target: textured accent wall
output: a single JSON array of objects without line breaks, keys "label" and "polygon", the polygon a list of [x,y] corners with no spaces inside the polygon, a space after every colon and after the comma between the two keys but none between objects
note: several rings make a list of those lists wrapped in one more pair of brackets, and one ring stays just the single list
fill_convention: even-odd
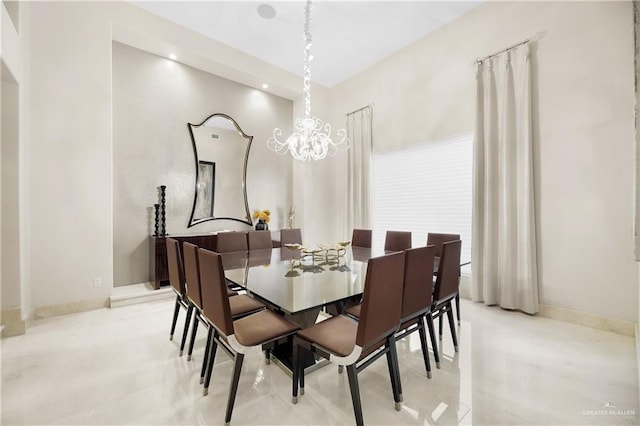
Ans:
[{"label": "textured accent wall", "polygon": [[153,204],[158,202],[158,185],[167,185],[167,233],[174,234],[210,232],[223,229],[248,230],[249,226],[235,221],[217,220],[206,222],[187,229],[193,203],[195,179],[195,161],[187,123],[199,123],[212,113],[225,113],[234,118],[246,134],[254,136],[249,156],[247,174],[247,193],[250,210],[268,208],[274,211],[271,228],[276,229],[286,225],[286,213],[291,201],[291,180],[292,166],[290,156],[279,156],[266,149],[266,141],[274,127],[290,126],[293,109],[292,101],[246,86],[114,41],[113,46],[113,119],[114,179],[113,190],[114,244],[114,286],[150,281],[149,261],[150,251],[149,237],[153,232]]}]

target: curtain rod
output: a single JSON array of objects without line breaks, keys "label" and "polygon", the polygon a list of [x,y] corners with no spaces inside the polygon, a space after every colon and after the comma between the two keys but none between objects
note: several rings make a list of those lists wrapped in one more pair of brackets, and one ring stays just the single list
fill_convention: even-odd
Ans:
[{"label": "curtain rod", "polygon": [[475,63],[479,63],[498,55],[513,49],[527,43],[531,41],[536,41],[540,39],[544,36],[545,32],[538,32],[537,34],[522,41],[506,48],[491,54],[479,59],[476,59]]},{"label": "curtain rod", "polygon": [[374,106],[376,104],[374,103],[367,105],[363,107],[350,112],[345,115],[350,115],[363,110],[367,108],[370,108]]},{"label": "curtain rod", "polygon": [[513,49],[529,42],[532,39],[527,39],[511,46],[501,50],[492,54],[476,60],[476,63],[482,62],[488,59]]}]

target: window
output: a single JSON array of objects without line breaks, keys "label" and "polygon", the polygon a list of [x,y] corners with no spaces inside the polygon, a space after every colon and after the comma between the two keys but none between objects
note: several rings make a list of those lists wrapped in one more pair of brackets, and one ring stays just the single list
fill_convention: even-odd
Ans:
[{"label": "window", "polygon": [[425,246],[428,232],[460,234],[462,242],[461,262],[469,262],[471,258],[472,159],[473,144],[472,133],[464,135],[418,144],[392,151],[373,155],[372,160],[373,172],[372,207],[373,247],[383,247],[386,230],[412,231],[412,247]]}]

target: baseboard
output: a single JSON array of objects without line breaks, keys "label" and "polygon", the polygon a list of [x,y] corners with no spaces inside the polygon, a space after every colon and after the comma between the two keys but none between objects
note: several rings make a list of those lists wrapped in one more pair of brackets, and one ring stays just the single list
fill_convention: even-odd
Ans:
[{"label": "baseboard", "polygon": [[[638,323],[636,323],[635,326],[635,331],[636,353],[637,363],[638,379],[638,383],[640,383],[640,327]],[[640,394],[639,392],[638,399],[638,407],[640,407]]]},{"label": "baseboard", "polygon": [[34,308],[33,313],[33,318],[37,320],[47,318],[81,312],[103,308],[109,307],[109,298],[102,298],[98,299],[54,305],[38,307]]},{"label": "baseboard", "polygon": [[602,316],[555,306],[539,303],[539,309],[538,316],[563,321],[593,328],[612,332],[632,337],[634,338],[636,322]]},{"label": "baseboard", "polygon": [[[607,317],[546,304],[539,303],[539,309],[538,316],[576,324],[602,330],[613,332],[632,337],[636,336],[636,344],[640,345],[636,322]],[[463,273],[460,278],[459,291],[460,297],[471,300],[471,276]],[[640,346],[639,347],[638,354],[639,370],[640,368]]]},{"label": "baseboard", "polygon": [[139,303],[143,303],[174,298],[175,294],[170,286],[163,287],[157,290],[156,291],[150,283],[141,283],[124,286],[114,287],[110,300],[110,307],[113,308],[131,305]]},{"label": "baseboard", "polygon": [[21,311],[20,307],[11,308],[0,310],[1,323],[3,327],[2,332],[2,337],[6,337],[22,335],[26,334],[26,321],[22,319],[21,315]]}]

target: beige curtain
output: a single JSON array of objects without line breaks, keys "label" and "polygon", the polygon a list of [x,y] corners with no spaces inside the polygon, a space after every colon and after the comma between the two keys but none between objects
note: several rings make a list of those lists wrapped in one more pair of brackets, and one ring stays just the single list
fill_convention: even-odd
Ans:
[{"label": "beige curtain", "polygon": [[509,309],[517,309],[532,314],[538,312],[538,293],[532,143],[530,58],[530,47],[528,43],[477,64],[476,121],[474,141],[473,202],[472,225],[472,299],[491,305],[496,305]]},{"label": "beige curtain", "polygon": [[371,166],[372,144],[372,107],[368,106],[347,115],[347,127],[348,135],[351,141],[351,145],[348,151],[347,178],[347,232],[349,236],[354,228],[368,229],[371,225]]}]

